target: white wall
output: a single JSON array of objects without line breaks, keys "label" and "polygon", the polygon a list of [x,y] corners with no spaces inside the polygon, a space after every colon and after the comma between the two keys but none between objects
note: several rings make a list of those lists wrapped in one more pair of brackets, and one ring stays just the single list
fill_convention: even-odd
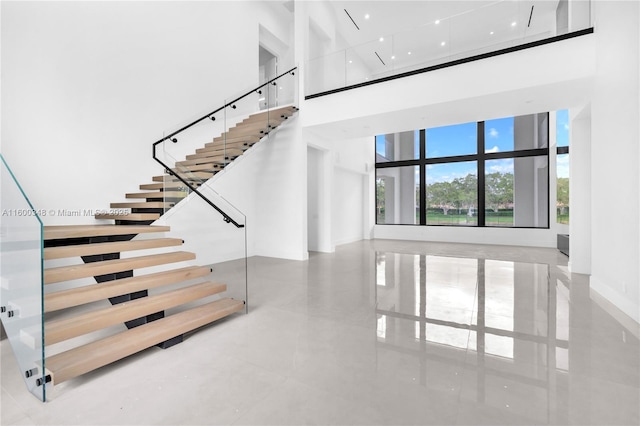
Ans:
[{"label": "white wall", "polygon": [[308,232],[318,234],[318,238],[325,242],[317,247],[310,246],[310,250],[327,251],[334,251],[336,245],[370,238],[371,218],[369,211],[373,211],[373,201],[369,193],[372,186],[371,181],[375,177],[370,173],[374,159],[373,138],[343,139],[329,139],[311,132],[304,132],[304,140],[316,154],[323,153],[319,163],[323,173],[309,174],[308,179],[322,176],[323,180],[308,185],[314,192],[309,192],[308,197],[313,198],[319,197],[323,200],[321,208],[314,212],[310,211],[309,215],[317,216],[317,221],[322,225]]},{"label": "white wall", "polygon": [[591,286],[598,292],[638,322],[640,322],[640,242],[639,238],[640,224],[638,201],[640,196],[637,185],[639,172],[638,163],[638,119],[640,115],[638,74],[639,16],[639,2],[611,1],[597,1],[595,5],[597,47],[597,67],[591,114],[591,125],[592,247]]},{"label": "white wall", "polygon": [[[125,192],[133,192],[163,170],[151,158],[151,144],[168,133],[220,106],[224,99],[257,85],[259,24],[277,34],[291,34],[291,28],[281,30],[282,16],[271,11],[273,5],[265,2],[2,2],[2,136],[2,151],[37,209],[106,209],[110,202],[124,201]],[[71,218],[47,216],[44,224],[93,223],[93,217]]]},{"label": "white wall", "polygon": [[[300,200],[306,200],[306,180],[300,177],[306,173],[306,145],[300,141],[298,120],[294,117],[288,120],[261,142],[255,145],[198,190],[239,223],[246,224],[246,254],[301,260],[307,258],[307,247],[304,239],[302,215],[307,213]],[[169,225],[172,229],[167,235],[186,240],[183,249],[197,253],[199,263],[210,264],[245,257],[245,231],[223,221],[222,216],[195,194],[191,195],[167,213],[155,224]]]}]

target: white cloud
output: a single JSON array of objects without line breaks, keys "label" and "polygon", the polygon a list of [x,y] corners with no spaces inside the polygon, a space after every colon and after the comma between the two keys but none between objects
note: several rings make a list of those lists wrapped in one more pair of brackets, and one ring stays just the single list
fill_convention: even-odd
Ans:
[{"label": "white cloud", "polygon": [[489,136],[492,138],[497,138],[499,136],[499,132],[494,128],[490,128],[489,131]]},{"label": "white cloud", "polygon": [[497,145],[488,150],[485,151],[488,153],[492,153],[499,152],[500,150],[498,146]]}]

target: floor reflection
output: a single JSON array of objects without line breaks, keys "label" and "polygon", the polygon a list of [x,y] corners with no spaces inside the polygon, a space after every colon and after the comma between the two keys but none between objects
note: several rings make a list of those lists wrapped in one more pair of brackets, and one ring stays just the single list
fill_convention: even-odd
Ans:
[{"label": "floor reflection", "polygon": [[[638,404],[621,405],[616,417],[612,416],[608,392],[626,391],[625,399],[638,397],[638,340],[601,312],[590,300],[588,285],[572,285],[565,272],[554,265],[487,259],[375,251],[376,332],[378,350],[400,352],[415,356],[414,373],[421,385],[439,390],[459,384],[461,402],[470,404],[470,417],[481,406],[497,421],[550,424],[561,423],[638,423]],[[611,362],[620,362],[628,375],[624,378]],[[599,415],[598,405],[609,409]],[[458,422],[465,422],[464,409]]]}]

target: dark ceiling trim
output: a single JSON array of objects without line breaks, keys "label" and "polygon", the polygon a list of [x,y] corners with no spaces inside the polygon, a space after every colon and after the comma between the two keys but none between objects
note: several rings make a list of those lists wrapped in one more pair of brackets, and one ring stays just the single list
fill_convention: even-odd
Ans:
[{"label": "dark ceiling trim", "polygon": [[534,4],[533,6],[532,4],[530,14],[527,27],[529,28],[531,24],[532,16],[534,8]]},{"label": "dark ceiling trim", "polygon": [[456,60],[407,72],[360,83],[305,96],[306,100],[337,93],[362,87],[402,78],[441,69],[463,64],[514,52],[573,38],[594,33],[594,27],[584,29],[532,42],[495,51]]},{"label": "dark ceiling trim", "polygon": [[350,19],[351,21],[358,30],[360,30],[359,26],[356,24],[354,20],[346,9],[344,9],[345,12]]},{"label": "dark ceiling trim", "polygon": [[385,62],[384,62],[380,56],[377,51],[374,51],[375,54],[383,65],[386,66]]}]

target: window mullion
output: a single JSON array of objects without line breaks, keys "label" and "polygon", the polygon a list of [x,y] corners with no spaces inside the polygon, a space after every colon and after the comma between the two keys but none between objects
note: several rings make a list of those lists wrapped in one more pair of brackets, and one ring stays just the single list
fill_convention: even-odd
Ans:
[{"label": "window mullion", "polygon": [[485,134],[484,127],[485,129],[485,121],[481,121],[477,123],[477,189],[478,200],[477,214],[478,220],[477,227],[485,227],[485,142],[484,138]]}]

